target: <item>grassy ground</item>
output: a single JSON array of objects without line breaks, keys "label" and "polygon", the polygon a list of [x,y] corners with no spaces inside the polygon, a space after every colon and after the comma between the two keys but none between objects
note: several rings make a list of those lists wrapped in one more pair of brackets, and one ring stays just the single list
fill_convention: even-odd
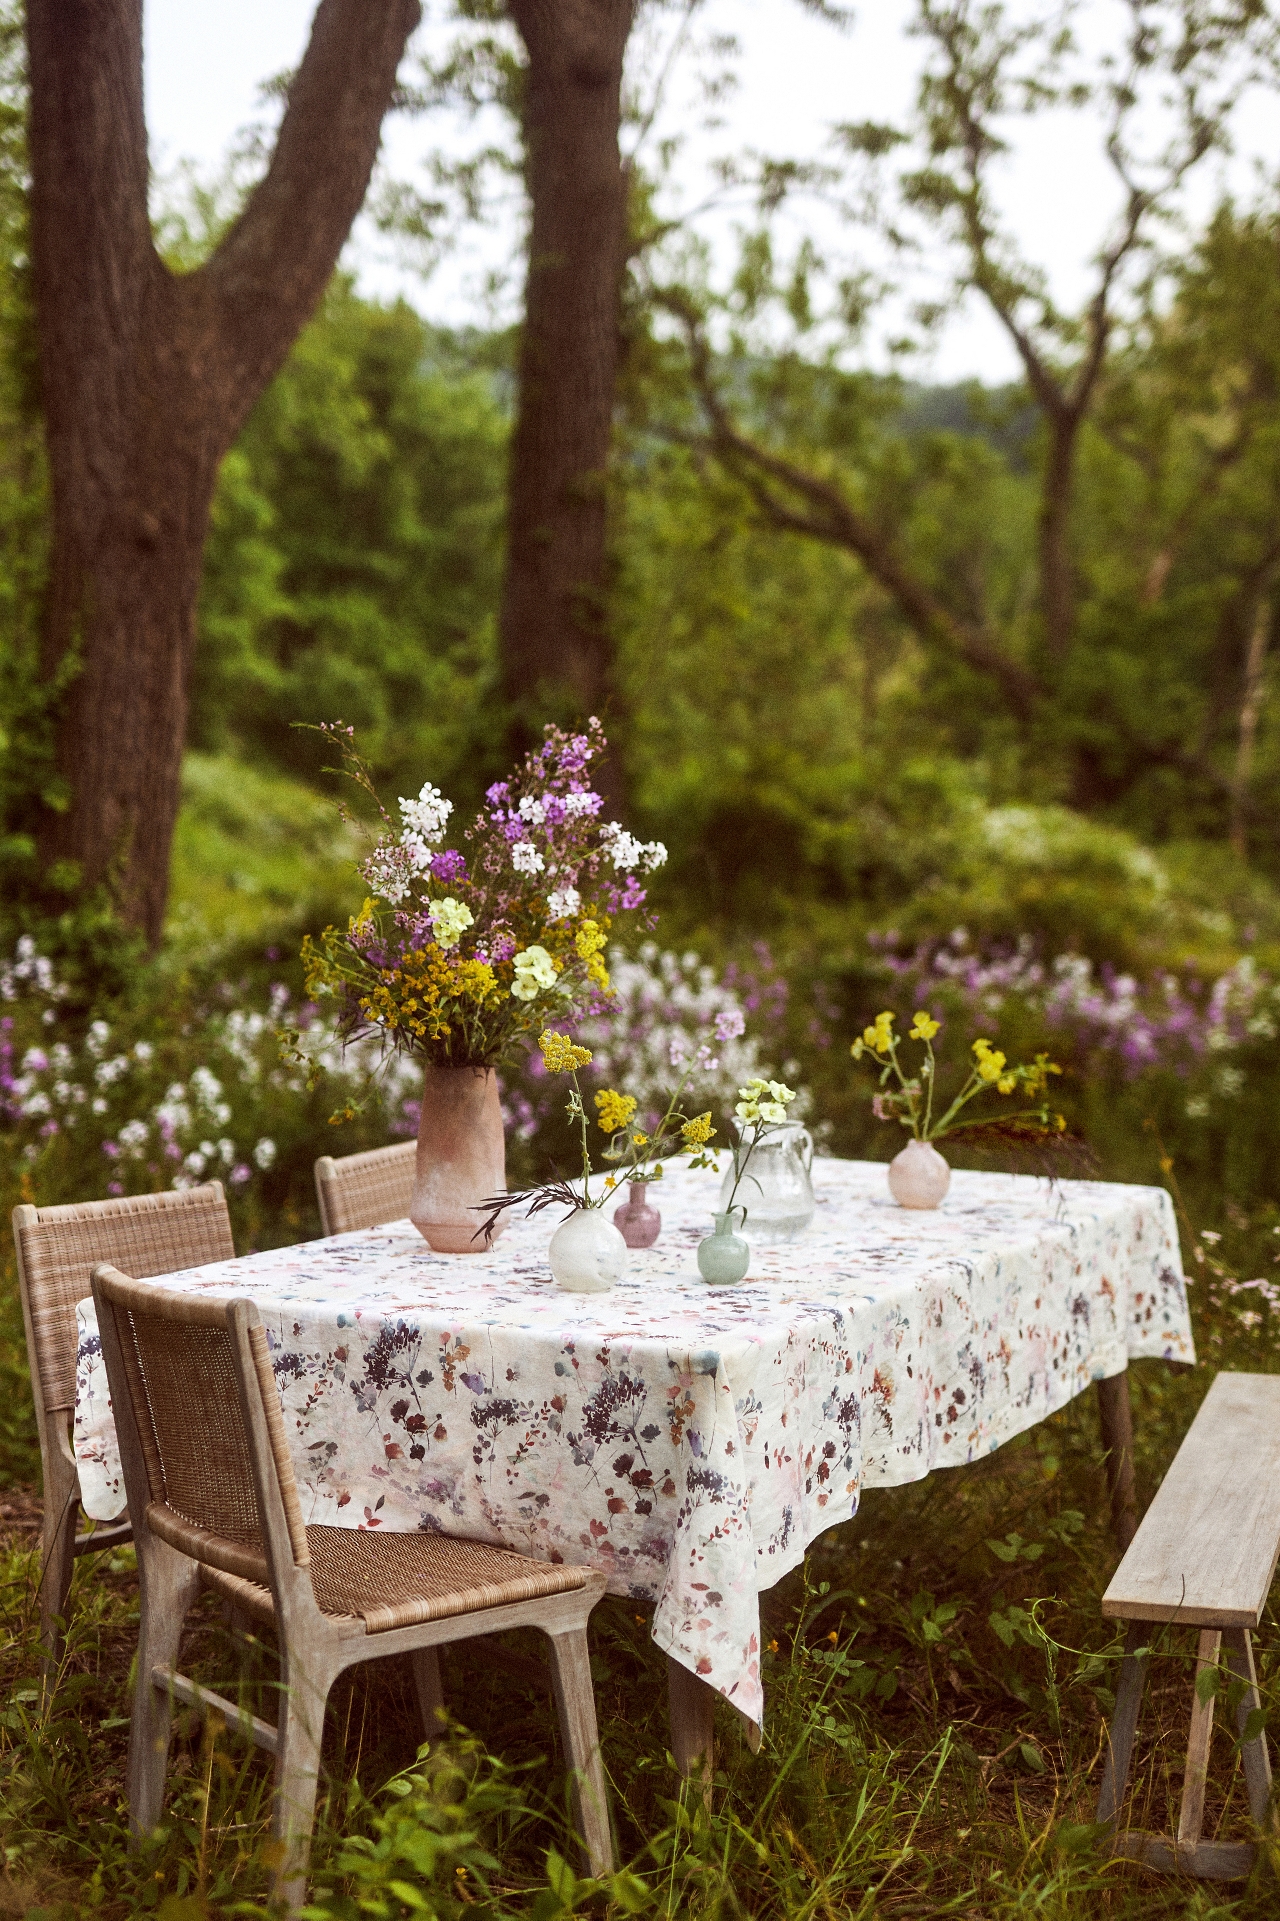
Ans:
[{"label": "grassy ground", "polygon": [[[664,1674],[643,1607],[609,1599],[593,1618],[595,1680],[624,1873],[609,1889],[574,1883],[553,1717],[543,1696],[495,1669],[478,1646],[448,1659],[445,1684],[457,1723],[419,1761],[408,1671],[372,1663],[338,1689],[328,1721],[328,1782],[316,1853],[316,1913],[344,1915],[643,1913],[665,1916],[841,1917],[955,1915],[983,1921],[1036,1917],[1274,1916],[1280,1903],[1273,1852],[1248,1886],[1202,1887],[1100,1859],[1091,1820],[1119,1644],[1099,1617],[1098,1601],[1113,1566],[1093,1395],[979,1465],[865,1497],[858,1516],[815,1543],[806,1566],[763,1597],[768,1722],[762,1752],[752,1757],[727,1709],[720,1723],[720,1769],[709,1813],[679,1785],[666,1753]],[[138,1606],[132,1550],[78,1564],[69,1652],[54,1707],[42,1710],[35,1678],[35,1493],[11,1486],[0,1498],[3,1555],[0,1741],[1,1914],[121,1916],[156,1910],[168,1921],[260,1911],[268,1772],[262,1755],[180,1716],[166,1832],[143,1854],[128,1853],[123,1793],[128,1679]],[[1142,1499],[1150,1498],[1217,1366],[1276,1369],[1280,1328],[1257,1294],[1231,1294],[1230,1281],[1275,1272],[1271,1216],[1201,1247],[1194,1293],[1201,1366],[1191,1371],[1142,1362],[1132,1372]],[[1152,1828],[1175,1824],[1190,1686],[1191,1634],[1165,1635],[1141,1721],[1130,1818]],[[234,1692],[238,1675],[270,1714],[268,1649],[235,1642],[210,1604],[191,1634],[187,1664]],[[1205,1834],[1248,1832],[1241,1774],[1225,1711],[1214,1745]],[[1277,1699],[1280,1639],[1273,1614],[1258,1637],[1259,1664],[1268,1705]]]}]

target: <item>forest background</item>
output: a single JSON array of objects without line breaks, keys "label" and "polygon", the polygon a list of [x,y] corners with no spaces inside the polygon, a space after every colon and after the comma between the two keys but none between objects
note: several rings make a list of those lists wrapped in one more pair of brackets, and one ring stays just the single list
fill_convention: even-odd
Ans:
[{"label": "forest background", "polygon": [[[1280,1092],[1280,744],[1273,665],[1280,615],[1280,222],[1274,178],[1192,219],[1186,183],[1230,138],[1240,100],[1278,86],[1267,8],[1131,5],[1109,67],[1075,44],[1062,19],[921,2],[926,75],[912,123],[839,127],[822,165],[754,152],[727,159],[717,188],[736,235],[731,263],[667,205],[680,143],[644,145],[658,72],[624,93],[628,241],[618,279],[617,377],[604,496],[608,559],[589,619],[604,648],[603,708],[623,818],[672,854],[653,896],[661,955],[641,960],[658,995],[700,980],[691,950],[745,1007],[758,1060],[801,1084],[825,1148],[887,1159],[899,1142],[873,1121],[847,1045],[883,1006],[935,1008],[953,1060],[982,1032],[1015,1051],[1046,1045],[1063,1066],[1062,1103],[1111,1178],[1175,1183],[1191,1253],[1229,1288],[1270,1267],[1279,1212],[1273,1119]],[[514,690],[501,632],[512,427],[520,401],[520,329],[435,327],[406,302],[374,302],[341,272],[220,465],[201,582],[187,743],[163,940],[148,944],[111,890],[44,852],[43,822],[72,805],[55,729],[75,669],[41,672],[51,533],[30,271],[25,67],[18,15],[0,28],[0,1192],[49,1202],[166,1184],[172,1168],[141,1143],[151,1125],[190,1173],[229,1177],[239,1245],[316,1232],[311,1161],[413,1131],[412,1094],[330,1127],[360,1075],[329,1046],[317,1089],[280,1064],[277,1033],[299,1020],[301,935],[354,910],[357,828],[341,820],[316,724],[351,724],[386,796],[433,780],[467,816],[531,723],[574,713],[565,689]],[[509,141],[377,186],[373,208],[389,236],[429,253],[523,180],[520,47],[499,5],[466,0],[448,58],[414,74],[405,99],[429,127],[433,103],[505,112]],[[1000,222],[997,165],[1029,115],[1066,104],[1116,175],[1118,221],[1100,219],[1095,286],[1080,311],[1062,312]],[[267,135],[252,129],[218,180],[173,179],[154,220],[162,257],[179,274],[210,257],[260,170]],[[1014,344],[1024,377],[1001,387],[932,385],[911,371],[965,296],[986,302]],[[0,1412],[0,1486],[36,1479],[20,1324],[9,1287]],[[565,1150],[544,1086],[513,1079],[512,1172],[544,1171]],[[711,111],[734,52],[695,36],[697,8],[653,4],[672,49],[699,67]],[[1213,1344],[1266,1366],[1275,1310],[1264,1288]],[[903,1645],[934,1646],[946,1624],[932,1592],[903,1616]],[[1152,1392],[1151,1460],[1193,1404]],[[1055,1495],[1041,1518],[1050,1556],[1077,1552]],[[1033,1668],[1047,1646],[1010,1627],[1014,1658]],[[867,345],[887,311],[895,332],[888,364]],[[21,1820],[50,1821],[48,1793]]]}]

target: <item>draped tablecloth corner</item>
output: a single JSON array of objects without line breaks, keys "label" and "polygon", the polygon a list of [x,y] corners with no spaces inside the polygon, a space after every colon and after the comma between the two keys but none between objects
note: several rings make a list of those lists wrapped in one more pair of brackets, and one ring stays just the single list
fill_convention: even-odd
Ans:
[{"label": "draped tablecloth corner", "polygon": [[[546,1219],[517,1219],[490,1251],[472,1256],[435,1255],[406,1222],[191,1270],[166,1285],[255,1300],[264,1318],[307,1521],[356,1528],[427,1529],[499,1543],[541,1559],[593,1565],[607,1572],[611,1591],[655,1602],[654,1642],[762,1724],[758,1594],[796,1565],[816,1535],[855,1513],[863,1486],[901,1484],[984,1455],[1138,1356],[1195,1359],[1172,1205],[1164,1189],[957,1172],[937,1213],[904,1213],[888,1199],[882,1165],[823,1159],[814,1164],[818,1211],[809,1233],[791,1245],[753,1249],[751,1277],[738,1289],[709,1291],[696,1274],[695,1250],[716,1200],[716,1178],[677,1168],[662,1184],[663,1235],[609,1296],[567,1296],[549,1281]],[[123,1511],[123,1486],[92,1301],[81,1303],[74,1441],[86,1513],[105,1520]]]}]

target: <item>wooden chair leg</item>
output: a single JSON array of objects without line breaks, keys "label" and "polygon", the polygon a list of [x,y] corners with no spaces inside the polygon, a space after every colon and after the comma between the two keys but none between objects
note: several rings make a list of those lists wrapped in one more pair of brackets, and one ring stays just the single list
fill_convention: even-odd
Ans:
[{"label": "wooden chair leg", "polygon": [[1241,1756],[1253,1819],[1260,1827],[1275,1832],[1276,1812],[1271,1803],[1272,1779],[1265,1732],[1261,1732],[1252,1740],[1244,1742],[1244,1733],[1249,1716],[1260,1705],[1249,1630],[1245,1628],[1228,1628],[1221,1634],[1227,1650],[1228,1662],[1235,1676],[1245,1683],[1245,1691],[1237,1712],[1238,1728],[1242,1742]]},{"label": "wooden chair leg", "polygon": [[75,1554],[75,1538],[79,1514],[76,1476],[66,1463],[56,1456],[44,1460],[44,1501],[42,1531],[42,1561],[40,1595],[41,1640],[44,1651],[44,1686],[47,1692],[55,1682],[65,1649],[65,1634]]},{"label": "wooden chair leg", "polygon": [[597,1878],[612,1873],[616,1864],[610,1825],[605,1780],[599,1743],[587,1630],[583,1627],[558,1634],[549,1634],[552,1683],[560,1726],[570,1768],[575,1822],[583,1839],[590,1873]]},{"label": "wooden chair leg", "polygon": [[438,1650],[434,1647],[414,1649],[411,1658],[416,1693],[425,1737],[429,1740],[437,1739],[441,1731],[440,1715],[445,1707]]},{"label": "wooden chair leg", "polygon": [[292,1921],[305,1905],[309,1859],[320,1767],[325,1706],[335,1673],[315,1662],[309,1668],[295,1658],[290,1663],[282,1659],[282,1679],[277,1720],[276,1767],[271,1832],[280,1849],[273,1891],[273,1909]]},{"label": "wooden chair leg", "polygon": [[673,1757],[683,1777],[701,1779],[705,1791],[709,1791],[715,1767],[714,1714],[715,1692],[680,1663],[667,1656],[670,1725]]},{"label": "wooden chair leg", "polygon": [[1209,1753],[1216,1702],[1212,1693],[1202,1702],[1198,1685],[1203,1672],[1217,1667],[1222,1637],[1219,1630],[1201,1629],[1199,1639],[1184,1782],[1177,1835],[1178,1847],[1196,1848],[1201,1835]]},{"label": "wooden chair leg", "polygon": [[1126,1551],[1138,1529],[1138,1513],[1134,1473],[1132,1416],[1128,1379],[1126,1371],[1097,1382],[1097,1394],[1113,1529],[1120,1552]]},{"label": "wooden chair leg", "polygon": [[160,1823],[168,1765],[172,1715],[171,1693],[154,1685],[153,1670],[168,1671],[176,1669],[185,1616],[200,1594],[200,1566],[151,1535],[139,1545],[140,1621],[127,1766],[127,1793],[130,1829],[136,1837],[151,1834]]},{"label": "wooden chair leg", "polygon": [[1148,1654],[1139,1654],[1151,1631],[1149,1623],[1131,1622],[1128,1628],[1114,1712],[1108,1738],[1107,1754],[1096,1816],[1098,1824],[1114,1825],[1125,1797],[1136,1729],[1146,1675]]}]

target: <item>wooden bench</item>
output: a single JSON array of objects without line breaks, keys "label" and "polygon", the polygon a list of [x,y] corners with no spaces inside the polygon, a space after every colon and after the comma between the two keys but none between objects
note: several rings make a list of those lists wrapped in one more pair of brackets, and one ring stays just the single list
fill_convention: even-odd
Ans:
[{"label": "wooden bench", "polygon": [[1251,1843],[1207,1842],[1200,1840],[1215,1698],[1193,1692],[1185,1777],[1176,1839],[1134,1830],[1116,1834],[1117,1818],[1124,1799],[1154,1622],[1200,1629],[1196,1676],[1217,1665],[1224,1643],[1230,1672],[1245,1685],[1237,1716],[1242,1742],[1241,1755],[1252,1817],[1259,1828],[1274,1828],[1270,1766],[1264,1732],[1243,1741],[1248,1715],[1259,1706],[1250,1634],[1259,1624],[1280,1555],[1280,1376],[1223,1372],[1216,1377],[1180,1450],[1102,1600],[1103,1617],[1130,1622],[1096,1820],[1113,1828],[1112,1850],[1161,1871],[1225,1880],[1247,1877],[1257,1852]]}]

